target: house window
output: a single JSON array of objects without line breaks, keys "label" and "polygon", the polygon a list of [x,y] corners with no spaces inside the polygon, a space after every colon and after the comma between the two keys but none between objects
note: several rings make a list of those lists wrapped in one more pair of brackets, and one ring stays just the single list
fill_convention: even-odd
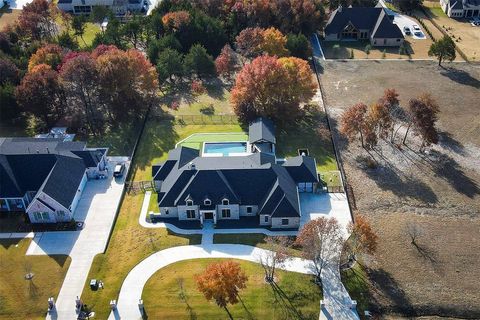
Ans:
[{"label": "house window", "polygon": [[46,212],[34,212],[34,216],[35,220],[40,221],[45,220],[49,220],[49,214]]},{"label": "house window", "polygon": [[269,222],[269,217],[268,216],[264,216],[264,222],[267,223]]},{"label": "house window", "polygon": [[251,206],[247,206],[249,207],[246,207],[246,212],[250,214],[251,213],[253,212],[253,208]]},{"label": "house window", "polygon": [[191,200],[187,200],[186,203],[187,206],[192,206],[193,205],[193,201]]},{"label": "house window", "polygon": [[195,217],[195,210],[186,210],[188,220],[189,219],[194,219]]},{"label": "house window", "polygon": [[284,225],[288,225],[289,223],[289,219],[284,218],[284,219],[281,220],[281,224]]},{"label": "house window", "polygon": [[222,218],[230,218],[231,216],[231,214],[230,209],[222,209]]},{"label": "house window", "polygon": [[204,200],[204,205],[210,206],[211,204],[211,200],[207,199]]},{"label": "house window", "polygon": [[227,199],[223,199],[222,201],[222,205],[229,205],[229,200]]},{"label": "house window", "polygon": [[167,216],[169,214],[169,210],[168,209],[164,209],[166,210],[164,211]]},{"label": "house window", "polygon": [[388,43],[387,42],[387,39],[384,39],[384,44]]}]

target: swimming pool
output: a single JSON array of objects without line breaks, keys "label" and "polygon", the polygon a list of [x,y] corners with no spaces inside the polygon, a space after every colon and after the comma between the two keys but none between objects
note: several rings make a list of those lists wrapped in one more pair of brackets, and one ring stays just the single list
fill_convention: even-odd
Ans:
[{"label": "swimming pool", "polygon": [[247,143],[245,142],[223,142],[221,143],[204,143],[203,152],[205,154],[216,154],[225,156],[229,156],[231,154],[247,153]]}]

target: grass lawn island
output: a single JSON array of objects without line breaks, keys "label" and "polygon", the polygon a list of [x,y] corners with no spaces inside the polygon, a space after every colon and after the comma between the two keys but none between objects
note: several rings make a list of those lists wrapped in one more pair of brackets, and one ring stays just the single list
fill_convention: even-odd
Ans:
[{"label": "grass lawn island", "polygon": [[107,148],[86,148],[86,142],[72,141],[72,135],[51,134],[53,135],[44,135],[34,138],[0,138],[0,212],[12,212],[27,213],[32,223],[44,223],[67,222],[72,220],[74,212],[88,179],[96,178],[105,172],[107,164]]},{"label": "grass lawn island", "polygon": [[258,119],[250,124],[248,140],[228,142],[220,133],[216,143],[214,134],[210,134],[206,142],[200,142],[200,149],[192,148],[186,139],[169,152],[168,158],[164,163],[152,166],[152,174],[158,197],[159,213],[151,215],[152,220],[157,219],[187,223],[202,225],[207,221],[212,221],[218,228],[227,227],[268,227],[274,229],[295,229],[299,227],[301,214],[299,199],[299,192],[315,192],[319,182],[315,159],[302,153],[296,157],[285,159],[276,158],[275,153],[276,142],[273,123],[266,119]]}]

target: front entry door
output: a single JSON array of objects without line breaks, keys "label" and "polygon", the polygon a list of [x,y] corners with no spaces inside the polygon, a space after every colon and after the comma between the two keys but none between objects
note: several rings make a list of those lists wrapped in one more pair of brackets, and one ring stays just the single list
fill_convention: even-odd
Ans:
[{"label": "front entry door", "polygon": [[213,220],[213,212],[211,211],[207,212],[204,212],[204,220]]}]

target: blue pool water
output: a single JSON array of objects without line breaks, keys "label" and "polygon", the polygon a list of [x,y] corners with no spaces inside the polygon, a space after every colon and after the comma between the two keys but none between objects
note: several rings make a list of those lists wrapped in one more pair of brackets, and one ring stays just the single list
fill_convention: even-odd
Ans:
[{"label": "blue pool water", "polygon": [[223,156],[227,156],[231,153],[245,153],[247,148],[247,146],[246,142],[227,142],[223,143],[204,143],[203,153],[216,153],[223,154]]}]

